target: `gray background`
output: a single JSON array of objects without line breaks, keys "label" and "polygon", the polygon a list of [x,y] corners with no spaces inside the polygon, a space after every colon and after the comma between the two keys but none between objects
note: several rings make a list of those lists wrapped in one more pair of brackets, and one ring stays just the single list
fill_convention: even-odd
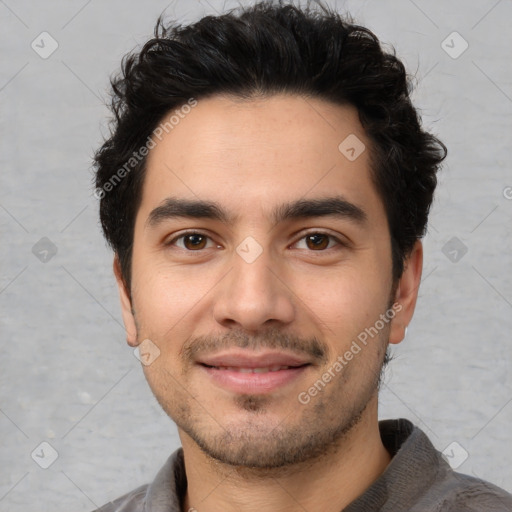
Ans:
[{"label": "gray background", "polygon": [[[140,365],[124,339],[117,294],[111,270],[112,256],[101,237],[91,183],[91,155],[105,133],[107,110],[104,104],[110,74],[117,69],[122,55],[150,37],[156,18],[163,10],[185,22],[222,9],[224,1],[66,1],[0,0],[2,65],[0,72],[1,132],[0,249],[1,366],[0,371],[0,511],[88,511],[150,480],[179,443],[174,425],[159,408],[144,379]],[[426,431],[440,451],[455,442],[447,451],[454,466],[468,456],[457,470],[482,477],[512,491],[512,199],[511,140],[512,89],[510,63],[512,4],[511,0],[453,1],[395,0],[337,2],[338,7],[375,31],[382,41],[392,44],[417,78],[416,101],[427,125],[446,142],[451,153],[442,172],[425,245],[424,275],[416,313],[405,342],[396,348],[381,397],[380,417],[408,417]],[[31,48],[32,40],[47,51],[52,45],[44,31],[57,41],[58,49],[45,60]],[[38,446],[46,440],[59,455],[47,470],[37,464],[51,461],[51,448]],[[470,46],[460,56],[464,41],[451,33],[456,30]]]}]

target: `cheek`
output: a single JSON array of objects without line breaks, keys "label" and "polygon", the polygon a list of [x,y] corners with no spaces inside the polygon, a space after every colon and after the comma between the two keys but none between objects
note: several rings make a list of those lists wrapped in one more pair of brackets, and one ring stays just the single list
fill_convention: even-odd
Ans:
[{"label": "cheek", "polygon": [[341,329],[348,332],[363,328],[369,323],[373,324],[376,317],[383,313],[386,306],[389,292],[389,285],[381,267],[378,271],[373,271],[370,265],[347,264],[331,270],[320,272],[309,271],[307,277],[305,272],[296,275],[291,287],[299,298],[315,315],[320,320],[334,331]]},{"label": "cheek", "polygon": [[[330,365],[341,355],[348,364],[343,369],[343,378],[336,381],[341,382],[353,374],[365,374],[361,367],[376,368],[377,363],[381,358],[380,354],[386,334],[385,329],[379,329],[376,334],[374,327],[381,314],[385,313],[389,291],[383,274],[372,273],[366,266],[363,272],[359,269],[344,267],[322,278],[318,275],[307,284],[298,294],[307,306],[304,310],[313,320],[330,349]],[[316,286],[310,286],[313,281]]]},{"label": "cheek", "polygon": [[165,262],[150,262],[150,258],[146,258],[146,265],[141,258],[134,259],[134,275],[132,291],[133,295],[133,302],[140,331],[139,335],[166,343],[163,349],[172,344],[168,340],[175,339],[184,339],[189,336],[194,323],[198,323],[195,316],[204,306],[205,299],[212,290],[212,273],[204,272],[197,269],[174,266],[170,266]]}]

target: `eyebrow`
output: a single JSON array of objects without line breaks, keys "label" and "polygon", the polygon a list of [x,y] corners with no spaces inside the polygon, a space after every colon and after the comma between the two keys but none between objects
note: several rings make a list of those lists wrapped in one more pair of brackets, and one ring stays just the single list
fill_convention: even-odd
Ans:
[{"label": "eyebrow", "polygon": [[[289,220],[329,216],[349,220],[360,225],[367,224],[368,214],[360,207],[350,202],[341,196],[330,197],[314,199],[301,199],[279,205],[272,210],[270,217],[274,225]],[[228,213],[217,202],[202,200],[194,200],[170,197],[164,200],[159,206],[152,210],[146,221],[146,227],[154,228],[166,220],[175,218],[206,219],[216,220],[226,224],[234,224],[240,216]]]}]

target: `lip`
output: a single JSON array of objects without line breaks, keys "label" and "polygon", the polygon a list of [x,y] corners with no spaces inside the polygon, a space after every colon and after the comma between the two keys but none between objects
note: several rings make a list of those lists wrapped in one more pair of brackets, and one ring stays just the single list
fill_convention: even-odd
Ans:
[{"label": "lip", "polygon": [[[310,362],[293,354],[281,352],[263,352],[231,351],[204,357],[198,363],[199,367],[214,384],[226,390],[239,394],[268,394],[298,379],[310,366]],[[262,373],[255,373],[250,370],[271,368],[275,370]],[[286,367],[288,368],[275,369],[279,367]]]},{"label": "lip", "polygon": [[259,352],[250,352],[246,350],[244,351],[237,351],[221,352],[210,356],[206,356],[200,359],[199,363],[209,366],[215,366],[245,368],[260,368],[278,366],[289,366],[298,367],[309,363],[309,361],[296,355],[284,352],[271,351]]}]

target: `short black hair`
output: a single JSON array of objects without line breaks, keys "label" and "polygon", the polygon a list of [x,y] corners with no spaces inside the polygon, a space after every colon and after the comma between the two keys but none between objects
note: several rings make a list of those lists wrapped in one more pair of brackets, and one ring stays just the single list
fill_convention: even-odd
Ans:
[{"label": "short black hair", "polygon": [[138,51],[124,56],[120,73],[111,79],[112,91],[111,107],[113,114],[110,137],[95,154],[95,184],[100,203],[100,218],[105,237],[118,256],[124,281],[130,291],[132,250],[135,219],[141,200],[148,142],[164,116],[195,101],[218,94],[244,99],[287,93],[327,100],[336,104],[350,104],[357,108],[360,120],[371,143],[371,176],[385,207],[391,238],[394,282],[402,275],[405,260],[416,240],[424,236],[437,179],[436,174],[448,150],[439,139],[422,128],[420,116],[410,101],[411,78],[393,51],[386,51],[372,32],[318,2],[301,7],[289,2],[267,0],[250,6],[233,9],[219,16],[207,16],[188,26],[165,22],[160,16],[152,38]]}]

